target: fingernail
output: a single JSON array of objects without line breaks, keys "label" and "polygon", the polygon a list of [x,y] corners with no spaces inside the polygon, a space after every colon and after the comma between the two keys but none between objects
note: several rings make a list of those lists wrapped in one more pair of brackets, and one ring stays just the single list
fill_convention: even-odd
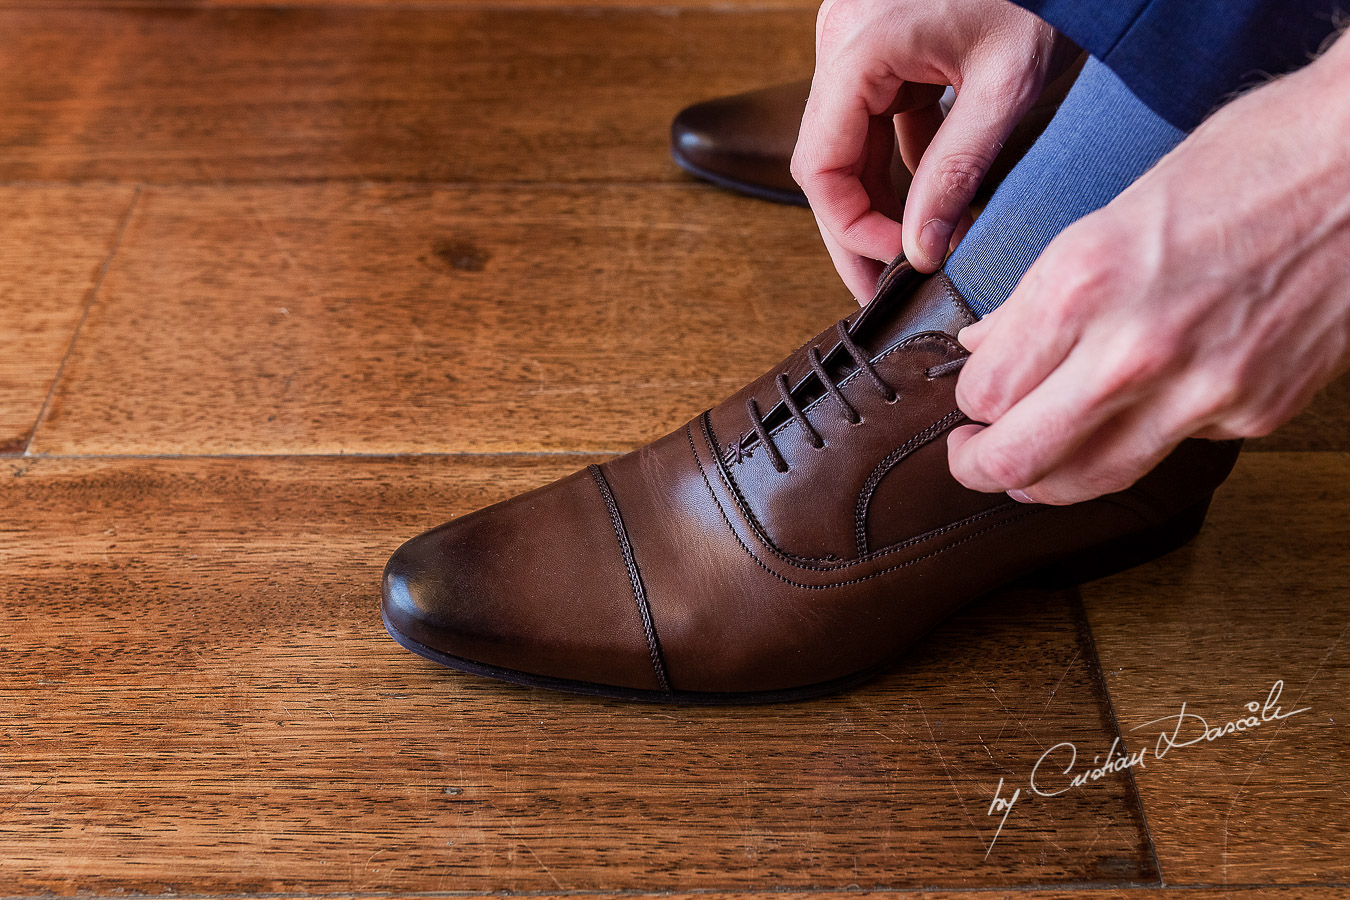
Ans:
[{"label": "fingernail", "polygon": [[974,326],[965,326],[959,330],[956,336],[957,341],[966,349],[970,351],[970,347],[967,345],[965,337]]},{"label": "fingernail", "polygon": [[1022,490],[1011,490],[1006,492],[1009,497],[1019,503],[1026,504],[1034,504],[1037,502],[1031,498]]},{"label": "fingernail", "polygon": [[946,257],[946,253],[954,228],[949,224],[937,219],[932,219],[925,223],[921,231],[919,244],[922,251],[933,263],[940,265]]}]

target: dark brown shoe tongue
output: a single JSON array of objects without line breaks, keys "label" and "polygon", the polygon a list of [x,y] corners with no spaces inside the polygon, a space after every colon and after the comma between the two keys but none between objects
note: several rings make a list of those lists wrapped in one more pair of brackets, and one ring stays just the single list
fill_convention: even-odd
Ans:
[{"label": "dark brown shoe tongue", "polygon": [[946,274],[925,275],[914,270],[902,256],[891,263],[879,278],[876,292],[868,304],[852,316],[849,326],[850,337],[872,357],[908,336],[928,332],[941,332],[953,337],[963,328],[975,322],[976,318]]}]

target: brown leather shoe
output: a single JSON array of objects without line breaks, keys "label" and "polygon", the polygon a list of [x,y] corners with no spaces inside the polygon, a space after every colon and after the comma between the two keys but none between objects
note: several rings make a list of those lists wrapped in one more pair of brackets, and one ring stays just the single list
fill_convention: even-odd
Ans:
[{"label": "brown leather shoe", "polygon": [[[806,206],[808,201],[790,173],[790,163],[812,81],[807,79],[698,103],[679,112],[671,125],[671,154],[676,163],[691,174],[725,188],[774,202]],[[1082,67],[1081,58],[1047,86],[1041,97],[1014,130],[983,183],[976,202],[983,202],[1047,126]],[[908,191],[909,174],[897,159],[894,180],[903,193]]]},{"label": "brown leather shoe", "polygon": [[901,262],[889,267],[871,304],[815,337],[770,372],[678,430],[634,452],[440,526],[404,544],[387,563],[382,611],[389,633],[408,649],[448,666],[519,683],[629,699],[693,703],[758,702],[804,698],[848,687],[884,669],[923,634],[973,597],[1036,573],[1069,582],[1108,573],[1176,548],[1198,532],[1211,496],[1236,461],[1237,442],[1187,441],[1131,490],[1069,507],[1029,506],[965,489],[949,475],[944,434],[965,420],[953,400],[956,374],[967,355],[953,335],[975,318],[945,275],[923,277]]},{"label": "brown leather shoe", "polygon": [[811,83],[808,79],[698,103],[681,111],[671,123],[671,154],[676,164],[694,176],[725,188],[773,202],[802,206],[809,204],[789,169]]}]

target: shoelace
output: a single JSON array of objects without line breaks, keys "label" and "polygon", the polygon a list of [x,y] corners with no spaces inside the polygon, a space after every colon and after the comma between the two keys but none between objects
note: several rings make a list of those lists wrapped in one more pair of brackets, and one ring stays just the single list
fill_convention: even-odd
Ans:
[{"label": "shoelace", "polygon": [[[878,390],[886,403],[894,403],[899,399],[896,391],[880,377],[865,354],[849,335],[845,322],[841,320],[836,326],[840,344],[852,359],[858,370],[864,374]],[[827,392],[839,405],[847,421],[852,425],[861,425],[862,417],[844,395],[838,385],[829,375],[815,346],[808,349],[807,358],[813,371]],[[775,385],[785,408],[802,429],[810,445],[816,449],[825,449],[826,442],[807,417],[792,395],[786,374],[780,372],[775,379]],[[790,469],[765,425],[754,396],[746,399],[747,412],[755,433],[766,450],[776,471],[784,473]],[[966,356],[929,368],[925,374],[931,379],[957,372],[965,362]],[[740,438],[736,443],[737,459],[740,455]]]}]

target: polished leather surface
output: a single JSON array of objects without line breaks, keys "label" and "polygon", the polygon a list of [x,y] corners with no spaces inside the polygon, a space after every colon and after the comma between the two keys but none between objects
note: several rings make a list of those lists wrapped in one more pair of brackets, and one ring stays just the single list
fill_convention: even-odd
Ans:
[{"label": "polished leather surface", "polygon": [[674,119],[671,130],[671,153],[676,162],[692,173],[732,189],[780,202],[806,205],[806,199],[790,172],[790,164],[811,82],[807,79],[698,103],[683,110]]},{"label": "polished leather surface", "polygon": [[[790,173],[790,164],[811,84],[810,78],[694,104],[678,113],[671,126],[671,153],[676,162],[691,173],[728,188],[778,202],[804,205],[808,202]],[[1037,102],[1016,127],[982,183],[977,202],[987,198],[1046,127],[1083,65],[1081,59],[1048,85]],[[897,157],[893,179],[901,194],[907,193],[911,177]]]},{"label": "polished leather surface", "polygon": [[[446,656],[528,675],[686,697],[703,693],[788,691],[834,681],[883,666],[965,601],[1064,558],[1082,556],[1122,536],[1147,534],[1203,504],[1236,460],[1237,444],[1187,441],[1150,475],[1129,491],[1070,507],[1029,506],[962,488],[946,468],[945,435],[964,420],[953,399],[958,367],[966,355],[953,335],[975,318],[945,275],[923,277],[901,264],[890,267],[873,302],[815,338],[730,399],[647,446],[534,491],[448,523],[408,542],[390,559],[384,582],[384,614],[391,629]],[[810,358],[813,348],[836,393],[823,383]],[[793,403],[781,396],[780,372]]]}]

